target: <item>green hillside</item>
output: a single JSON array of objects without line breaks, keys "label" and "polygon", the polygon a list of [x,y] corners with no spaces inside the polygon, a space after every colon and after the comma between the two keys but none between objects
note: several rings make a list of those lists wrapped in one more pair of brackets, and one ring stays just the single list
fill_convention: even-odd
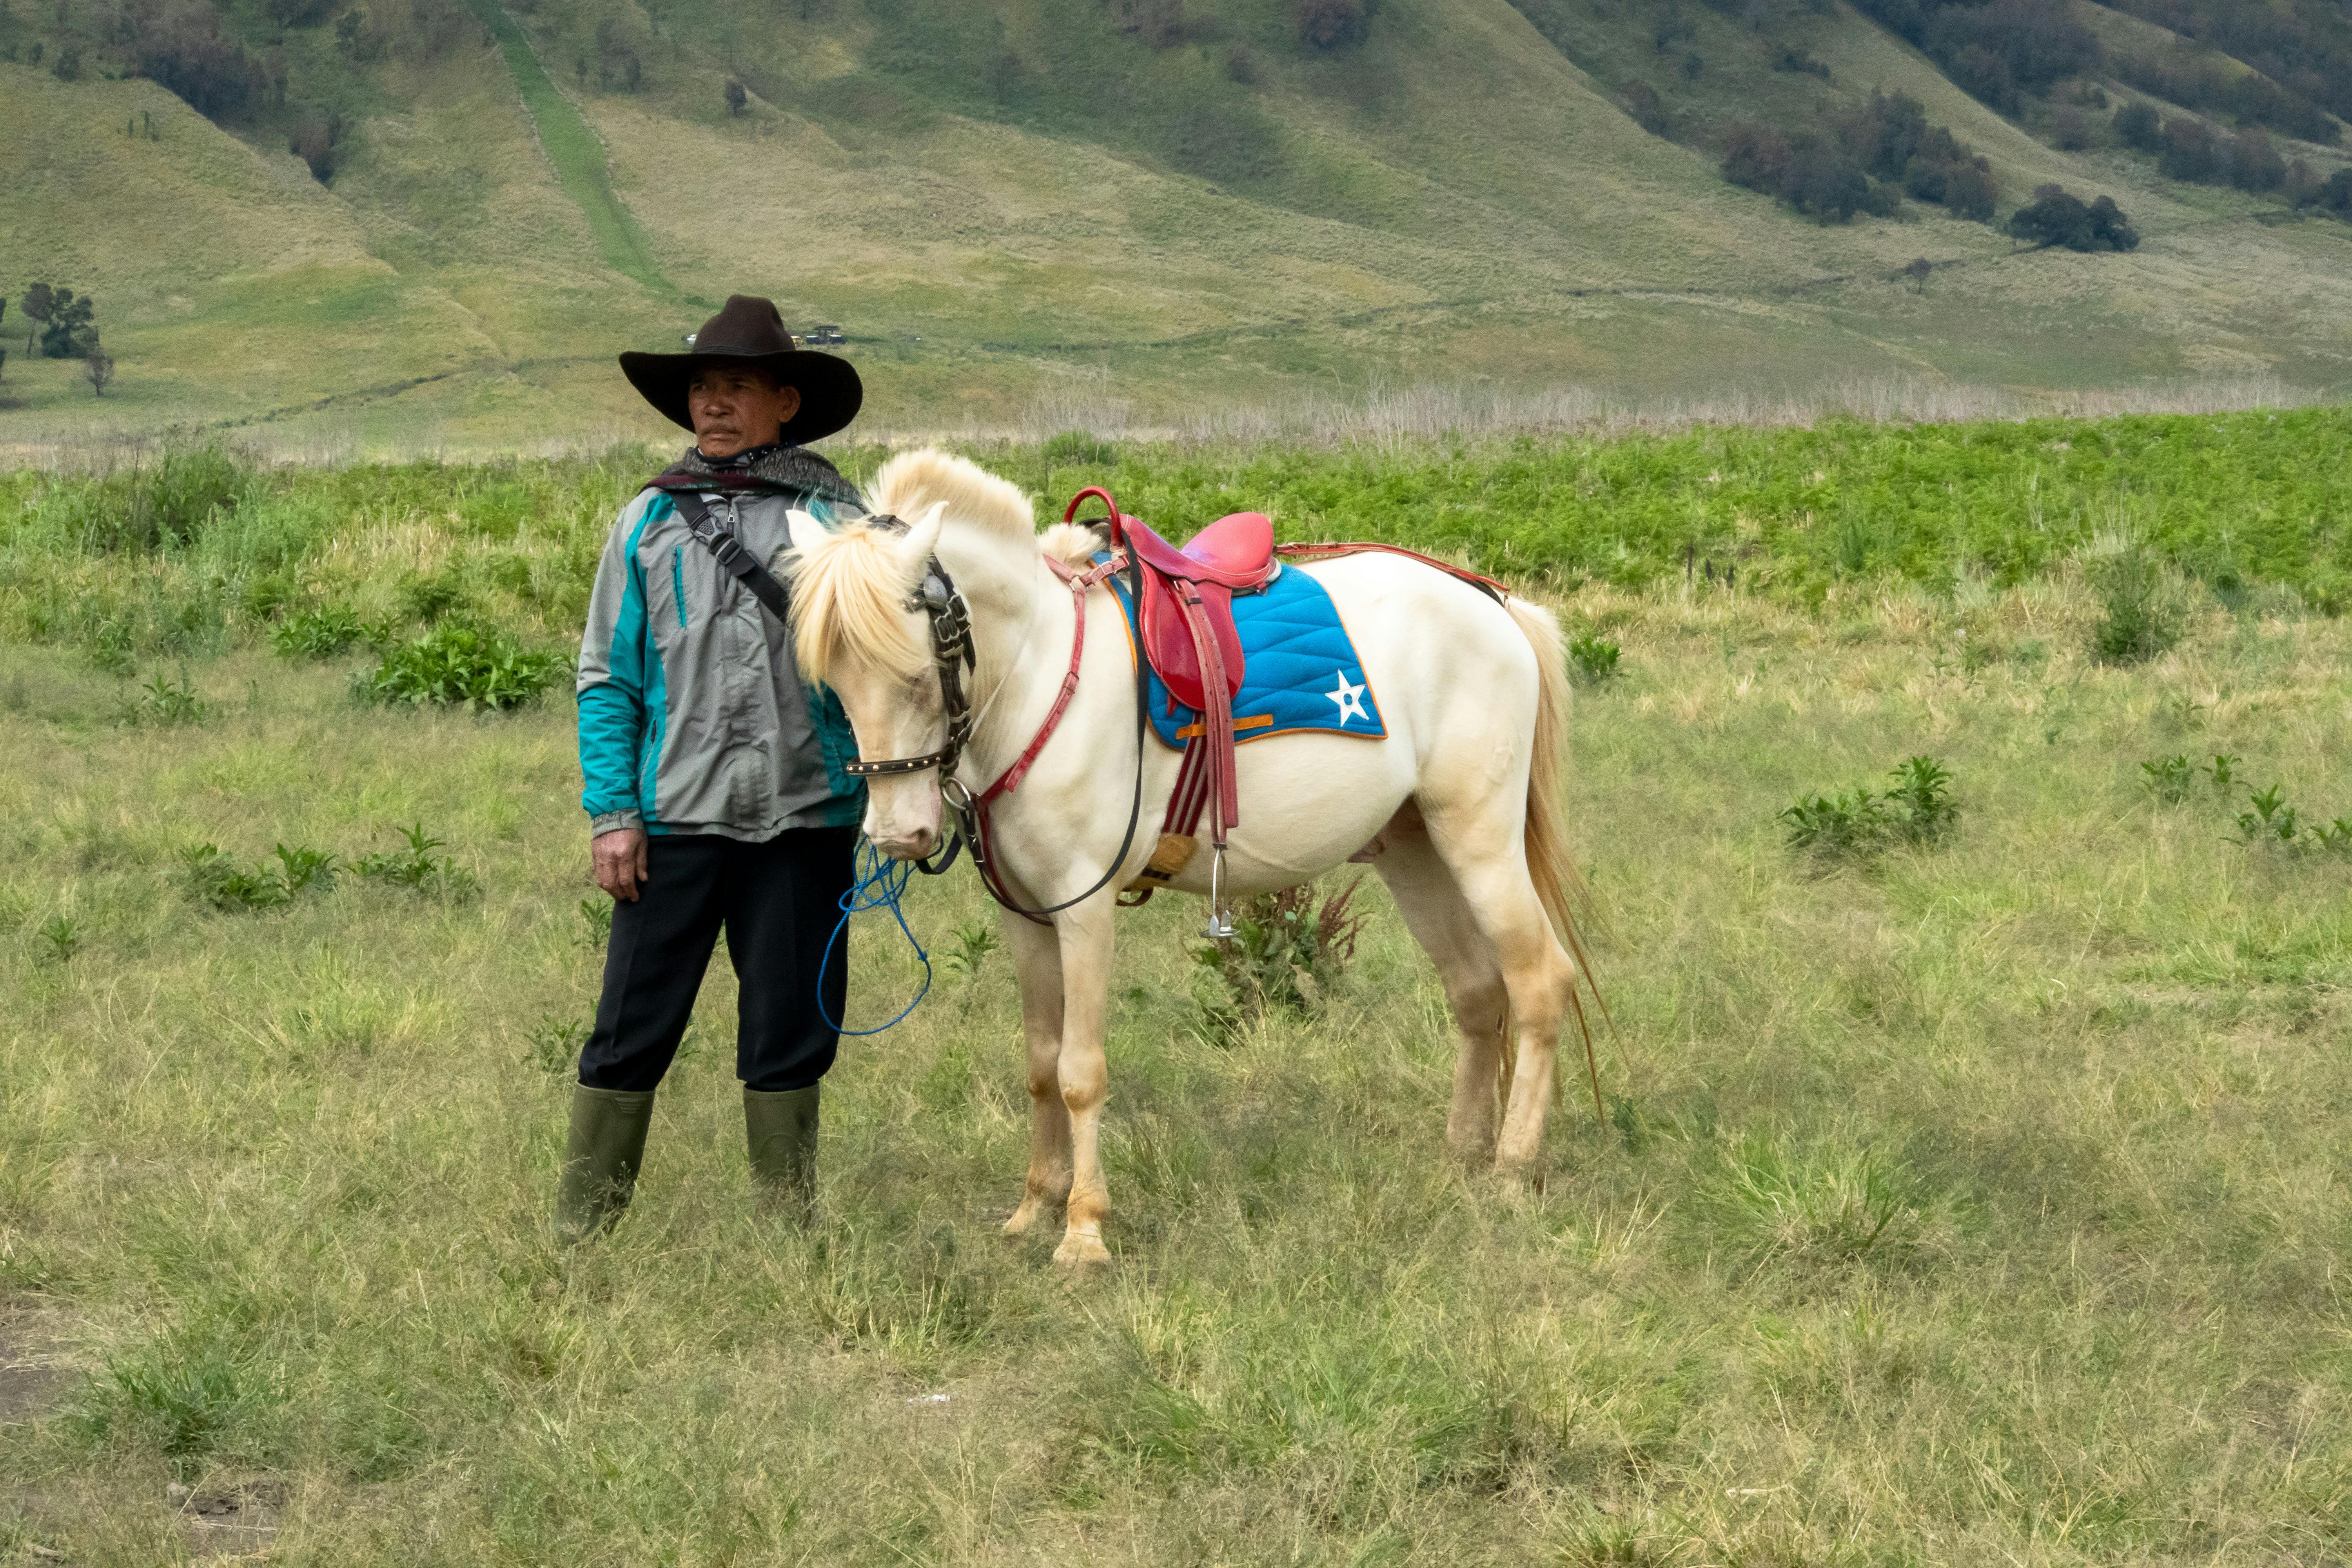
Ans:
[{"label": "green hillside", "polygon": [[[2025,388],[2092,387],[2257,372],[2330,393],[2352,381],[2352,232],[2314,192],[2346,162],[2339,146],[2266,130],[2275,122],[2336,138],[2329,35],[2277,38],[2191,5],[2071,5],[2095,54],[2062,78],[2035,74],[2073,35],[2027,37],[1990,86],[1981,68],[2018,3],[1636,0],[635,0],[499,8],[487,0],[231,0],[147,20],[0,11],[0,295],[45,280],[92,295],[118,378],[99,404],[71,360],[26,360],[20,336],[0,377],[0,440],[24,446],[93,428],[268,425],[278,441],[477,446],[659,432],[609,369],[618,348],[670,344],[730,290],[772,293],[797,322],[842,322],[872,381],[877,426],[1004,425],[1063,407],[1151,420],[1225,405],[1424,384],[1611,386],[1641,396],[1809,388],[1896,374]],[[1759,132],[1828,161],[1876,93],[1895,95],[1987,172],[1993,221],[1971,221],[1880,174],[1852,221],[1726,181],[1726,148]],[[2001,226],[2043,184],[2116,199],[2142,240],[2130,254],[2019,249]],[[2239,188],[2119,141],[2113,110],[2145,100],[2179,125],[2210,123],[2223,169],[2258,141],[2295,171],[2283,186]],[[2300,49],[2284,86],[2221,47],[2222,34],[2249,51]],[[2200,102],[2150,100],[2147,81]]]}]

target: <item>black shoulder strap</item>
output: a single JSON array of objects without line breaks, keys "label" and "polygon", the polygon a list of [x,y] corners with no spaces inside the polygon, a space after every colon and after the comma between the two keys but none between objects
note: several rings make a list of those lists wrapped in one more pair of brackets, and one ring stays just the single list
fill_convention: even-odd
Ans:
[{"label": "black shoulder strap", "polygon": [[740,542],[734,533],[711,512],[699,495],[689,490],[668,491],[675,506],[685,518],[695,538],[708,549],[720,564],[761,601],[781,624],[789,626],[789,602],[786,589]]}]

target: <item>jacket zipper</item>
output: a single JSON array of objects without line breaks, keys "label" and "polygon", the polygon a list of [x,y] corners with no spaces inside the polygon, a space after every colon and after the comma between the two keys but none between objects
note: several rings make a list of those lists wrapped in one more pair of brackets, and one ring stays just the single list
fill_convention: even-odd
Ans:
[{"label": "jacket zipper", "polygon": [[673,584],[677,624],[682,630],[687,626],[686,602],[682,569],[682,546],[673,546]]}]

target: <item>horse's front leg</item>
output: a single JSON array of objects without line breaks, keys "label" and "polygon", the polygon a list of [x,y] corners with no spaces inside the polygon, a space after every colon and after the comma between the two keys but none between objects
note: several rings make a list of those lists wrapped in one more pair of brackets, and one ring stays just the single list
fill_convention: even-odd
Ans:
[{"label": "horse's front leg", "polygon": [[1100,1235],[1109,1203],[1099,1154],[1100,1116],[1109,1089],[1103,1035],[1113,942],[1112,898],[1106,895],[1056,918],[1062,985],[1062,1030],[1058,1066],[1059,1089],[1069,1120],[1073,1177],[1067,1199],[1066,1234],[1055,1255],[1055,1263],[1071,1266],[1108,1262],[1109,1255]]},{"label": "horse's front leg", "polygon": [[1045,1212],[1066,1202],[1072,1187],[1070,1116],[1063,1099],[1059,1069],[1065,1010],[1063,973],[1059,940],[1055,930],[1007,913],[1000,921],[1020,984],[1026,1060],[1026,1078],[1032,1112],[1032,1139],[1023,1201],[1003,1227],[1007,1236],[1028,1232]]}]

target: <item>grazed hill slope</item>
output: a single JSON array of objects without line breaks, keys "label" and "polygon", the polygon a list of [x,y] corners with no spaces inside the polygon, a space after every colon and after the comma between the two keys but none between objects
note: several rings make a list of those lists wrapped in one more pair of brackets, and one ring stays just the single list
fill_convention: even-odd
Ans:
[{"label": "grazed hill slope", "polygon": [[[486,0],[383,0],[372,6],[236,0],[206,48],[163,58],[123,20],[82,36],[78,80],[52,72],[72,33],[0,17],[0,293],[41,278],[93,292],[121,376],[102,409],[117,420],[278,421],[296,430],[499,442],[646,426],[607,371],[614,349],[666,343],[733,289],[773,293],[798,321],[843,323],[890,420],[1004,419],[1067,382],[1157,410],[1383,381],[1596,382],[1655,392],[1796,386],[1895,370],[2047,387],[2261,369],[2325,388],[2352,383],[2352,228],[2228,187],[2176,184],[2104,132],[2075,152],[2055,147],[2048,93],[1996,114],[1886,24],[1834,0],[1771,0],[1724,10],[1663,0],[1385,0],[1328,48],[1305,40],[1291,0],[632,0],[499,12]],[[2118,198],[2146,241],[2130,256],[2018,252],[1998,229],[1910,201],[1897,217],[1824,226],[1719,177],[1722,138],[1738,122],[1821,123],[1879,90],[1906,93],[1990,163],[2004,215],[2046,181]],[[23,363],[21,341],[0,385],[5,426],[34,433],[93,412],[67,363]],[[2074,1],[2098,28],[2210,60],[2152,21]],[[244,101],[207,121],[139,68],[202,99],[224,79]],[[2143,96],[2096,69],[2064,90]],[[1658,97],[1653,132],[1626,112],[1639,84]],[[1938,263],[1924,290],[1898,276],[1919,256]],[[2333,150],[2287,145],[2327,173]]]}]

